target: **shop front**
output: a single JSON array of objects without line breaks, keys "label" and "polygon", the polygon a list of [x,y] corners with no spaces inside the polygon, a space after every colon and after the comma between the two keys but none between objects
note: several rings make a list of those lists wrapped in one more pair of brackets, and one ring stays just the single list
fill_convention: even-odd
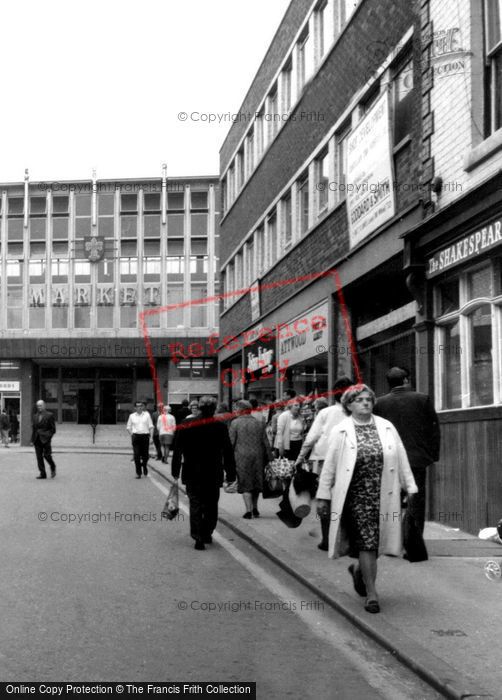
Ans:
[{"label": "shop front", "polygon": [[464,198],[412,233],[406,238],[408,267],[423,310],[416,323],[417,347],[428,351],[417,354],[417,369],[420,389],[433,393],[441,425],[442,439],[440,462],[432,469],[432,487],[430,497],[430,517],[437,520],[440,513],[462,513],[461,528],[474,533],[480,528],[498,523],[502,512],[502,482],[500,478],[500,437],[502,429],[502,203],[499,191],[491,192],[485,188]]},{"label": "shop front", "polygon": [[307,311],[286,323],[279,331],[278,346],[278,362],[280,367],[284,369],[285,381],[280,383],[281,397],[287,389],[292,389],[299,395],[305,396],[321,394],[328,391],[328,357],[330,341],[329,324],[329,301],[325,302]]},{"label": "shop front", "polygon": [[[12,362],[6,363],[2,362],[0,365],[0,409],[5,410],[9,418],[10,426],[10,438],[12,442],[16,442],[20,431],[21,409],[21,383],[19,378],[14,379],[13,377],[18,377],[19,371],[19,366]],[[2,376],[10,376],[10,379],[3,379]]]}]

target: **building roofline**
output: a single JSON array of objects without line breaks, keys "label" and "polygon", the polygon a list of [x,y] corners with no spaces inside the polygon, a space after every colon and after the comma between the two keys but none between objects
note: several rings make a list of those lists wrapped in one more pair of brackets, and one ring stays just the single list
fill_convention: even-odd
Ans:
[{"label": "building roofline", "polygon": [[[135,183],[162,182],[162,176],[157,177],[119,178],[97,178],[96,183]],[[212,181],[219,182],[219,175],[203,175],[199,176],[167,176],[167,181],[193,182],[196,181]],[[63,180],[53,179],[29,180],[29,185],[46,184],[56,183],[72,185],[70,184],[88,183],[92,182],[92,178],[86,179],[75,179]],[[25,183],[21,181],[0,182],[0,188],[13,187],[23,187]]]}]

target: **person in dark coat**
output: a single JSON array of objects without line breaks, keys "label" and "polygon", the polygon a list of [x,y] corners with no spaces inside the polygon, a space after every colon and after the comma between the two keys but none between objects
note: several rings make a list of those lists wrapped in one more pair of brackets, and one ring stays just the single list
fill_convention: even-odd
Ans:
[{"label": "person in dark coat", "polygon": [[32,442],[35,448],[38,466],[40,473],[36,478],[41,479],[47,478],[44,460],[45,459],[49,465],[51,470],[51,478],[56,477],[56,465],[52,457],[51,439],[56,432],[55,420],[52,413],[46,410],[44,401],[40,400],[36,404],[37,412],[33,415],[32,432]]},{"label": "person in dark coat", "polygon": [[263,477],[265,465],[273,459],[272,451],[265,432],[265,423],[261,420],[257,421],[251,413],[253,407],[251,401],[240,400],[235,403],[239,414],[232,422],[229,429],[230,440],[235,453],[238,482],[238,492],[242,494],[246,510],[243,517],[247,519],[259,517],[259,512],[257,508],[259,493],[263,491]]},{"label": "person in dark coat", "polygon": [[408,370],[398,367],[393,367],[388,371],[387,376],[390,392],[377,400],[374,413],[388,420],[395,426],[405,447],[410,465],[418,488],[418,493],[409,498],[408,505],[408,513],[414,519],[419,531],[423,535],[425,520],[425,500],[427,467],[439,459],[440,446],[440,431],[438,418],[430,397],[425,394],[414,391],[410,384]]},{"label": "person in dark coat", "polygon": [[5,448],[9,448],[9,435],[11,424],[9,417],[5,409],[2,409],[0,413],[0,432],[1,440]]},{"label": "person in dark coat", "polygon": [[195,550],[205,550],[205,544],[212,543],[212,534],[216,526],[218,517],[218,502],[224,474],[228,482],[234,482],[236,478],[236,468],[234,455],[227,428],[223,422],[215,420],[216,400],[209,396],[204,396],[198,401],[199,415],[185,420],[178,428],[175,435],[172,464],[172,475],[177,481],[181,472],[181,479],[186,488],[190,509],[190,533],[195,542]]},{"label": "person in dark coat", "polygon": [[181,404],[181,406],[178,410],[176,415],[176,419],[177,423],[181,423],[190,414],[189,403],[187,399],[184,399]]},{"label": "person in dark coat", "polygon": [[163,460],[163,457],[161,445],[159,433],[157,425],[159,416],[163,414],[163,404],[159,403],[156,410],[152,414],[152,420],[154,428],[153,437],[153,441],[156,451],[156,460]]}]

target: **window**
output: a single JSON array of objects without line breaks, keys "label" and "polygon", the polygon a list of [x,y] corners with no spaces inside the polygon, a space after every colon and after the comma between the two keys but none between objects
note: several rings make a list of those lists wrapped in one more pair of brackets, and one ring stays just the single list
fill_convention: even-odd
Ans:
[{"label": "window", "polygon": [[259,278],[265,269],[265,259],[264,236],[264,230],[261,226],[255,233],[256,259],[257,275]]},{"label": "window", "polygon": [[51,259],[51,264],[52,282],[68,282],[68,260],[64,259]]},{"label": "window", "polygon": [[340,32],[348,21],[353,13],[358,3],[358,0],[335,0],[335,12],[336,18],[335,22],[336,24],[337,32]]},{"label": "window", "polygon": [[208,232],[208,217],[207,213],[191,213],[191,236],[196,237],[207,236]]},{"label": "window", "polygon": [[243,285],[243,256],[241,251],[235,257],[235,291],[242,289]]},{"label": "window", "polygon": [[[160,258],[147,258],[149,257],[143,259],[143,271],[145,276],[149,275],[150,276],[156,276],[158,279],[160,275]],[[154,281],[150,279],[146,281]]]},{"label": "window", "polygon": [[283,114],[288,114],[291,107],[292,101],[292,62],[290,58],[289,60],[285,65],[281,73],[282,85],[282,106],[281,106]]},{"label": "window", "polygon": [[502,127],[502,0],[485,0],[485,51],[487,67],[486,80],[486,137]]},{"label": "window", "polygon": [[298,195],[297,199],[298,205],[298,210],[297,217],[300,236],[303,236],[307,231],[309,227],[309,182],[308,173],[305,173],[297,182],[297,189]]},{"label": "window", "polygon": [[176,364],[176,369],[174,370],[180,378],[189,378],[196,379],[217,377],[217,364],[215,359],[211,358],[191,358],[187,359],[181,360]]},{"label": "window", "polygon": [[183,285],[169,285],[167,291],[167,305],[176,305],[175,308],[167,310],[165,313],[165,325],[169,328],[176,328],[184,326],[184,308],[180,306],[184,300]]},{"label": "window", "polygon": [[168,256],[167,258],[166,269],[167,273],[171,275],[176,274],[182,274],[184,269],[184,257],[180,256]]},{"label": "window", "polygon": [[138,205],[137,204],[137,194],[121,194],[121,212],[137,212]]},{"label": "window", "polygon": [[137,258],[120,258],[120,275],[122,281],[134,281],[133,279],[129,280],[123,278],[131,277],[135,279],[137,272]]},{"label": "window", "polygon": [[161,198],[160,193],[144,193],[144,211],[149,212],[160,213],[161,209]]},{"label": "window", "polygon": [[264,114],[262,109],[257,116],[255,122],[255,129],[256,151],[256,157],[257,161],[260,159],[264,151],[265,145],[265,139]]},{"label": "window", "polygon": [[437,318],[436,353],[436,372],[439,388],[439,408],[444,409],[454,409],[488,405],[502,402],[502,393],[495,377],[500,375],[500,366],[496,372],[495,363],[502,363],[499,354],[495,353],[497,330],[502,320],[502,309],[499,296],[495,302],[494,279],[495,263],[488,263],[469,270],[452,279],[437,284],[435,290],[435,303]]},{"label": "window", "polygon": [[236,194],[241,190],[244,184],[245,180],[245,169],[244,152],[244,148],[241,148],[238,152],[236,158]]},{"label": "window", "polygon": [[292,242],[292,204],[291,195],[290,193],[282,199],[282,215],[281,250],[282,253],[286,252],[291,246]]},{"label": "window", "polygon": [[[191,304],[190,306],[191,324],[190,322],[191,327],[207,327],[207,303],[204,304]],[[207,298],[207,287],[192,286],[191,291],[191,300],[194,301]]]},{"label": "window", "polygon": [[275,85],[269,94],[268,99],[268,111],[267,118],[269,126],[269,140],[272,141],[279,129],[280,121],[279,107],[278,98],[277,85]]},{"label": "window", "polygon": [[228,207],[228,196],[227,181],[227,177],[223,177],[221,185],[222,199],[222,209],[224,213],[227,211]]},{"label": "window", "polygon": [[201,192],[193,191],[191,193],[191,210],[208,210],[208,194],[205,190]]},{"label": "window", "polygon": [[190,274],[193,276],[197,277],[197,276],[205,278],[207,276],[208,268],[208,256],[199,255],[197,256],[190,256]]},{"label": "window", "polygon": [[67,215],[69,207],[69,196],[54,196],[52,200],[52,210],[53,216],[58,215]]},{"label": "window", "polygon": [[347,125],[338,132],[335,136],[335,198],[337,203],[345,199],[347,163],[347,143],[350,130],[350,126]]},{"label": "window", "polygon": [[138,312],[136,306],[120,306],[120,328],[136,328],[137,322],[137,318]]},{"label": "window", "polygon": [[318,44],[316,62],[320,62],[333,42],[334,38],[334,15],[332,3],[332,0],[322,0],[318,6],[316,12],[317,44]]},{"label": "window", "polygon": [[277,260],[277,219],[274,212],[267,220],[267,263],[266,267],[272,267]]},{"label": "window", "polygon": [[184,214],[167,214],[167,234],[169,238],[173,237],[177,237],[182,238],[184,234]]},{"label": "window", "polygon": [[252,127],[247,137],[247,167],[246,169],[247,175],[249,178],[254,168],[254,128]]},{"label": "window", "polygon": [[24,199],[21,197],[9,197],[8,202],[8,215],[15,215],[22,216],[24,211]]},{"label": "window", "polygon": [[168,210],[175,211],[184,211],[184,193],[180,192],[169,192],[167,198],[167,206]]},{"label": "window", "polygon": [[315,188],[317,196],[317,215],[319,216],[327,210],[328,204],[329,178],[328,167],[329,167],[328,156],[328,152],[326,149],[319,157],[316,162],[316,186]]},{"label": "window", "polygon": [[299,95],[312,74],[314,69],[313,43],[308,31],[308,26],[302,34],[297,44],[297,84],[298,88],[297,93]]},{"label": "window", "polygon": [[407,135],[411,133],[413,118],[413,89],[414,85],[413,72],[413,62],[410,57],[395,74],[393,84],[394,112],[394,145],[399,144]]}]

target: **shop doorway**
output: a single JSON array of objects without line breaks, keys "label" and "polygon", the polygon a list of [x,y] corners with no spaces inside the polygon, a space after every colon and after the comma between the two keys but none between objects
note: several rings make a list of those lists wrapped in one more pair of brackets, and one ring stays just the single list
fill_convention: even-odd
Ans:
[{"label": "shop doorway", "polygon": [[100,424],[112,425],[116,425],[116,381],[110,380],[100,380]]},{"label": "shop doorway", "polygon": [[0,407],[5,409],[9,418],[10,424],[9,434],[12,442],[17,442],[19,438],[20,430],[21,411],[20,404],[20,396],[8,396],[4,395],[0,395]]},{"label": "shop doorway", "polygon": [[94,409],[94,389],[78,389],[77,407],[78,411],[78,417],[77,424],[90,424],[92,421]]}]

